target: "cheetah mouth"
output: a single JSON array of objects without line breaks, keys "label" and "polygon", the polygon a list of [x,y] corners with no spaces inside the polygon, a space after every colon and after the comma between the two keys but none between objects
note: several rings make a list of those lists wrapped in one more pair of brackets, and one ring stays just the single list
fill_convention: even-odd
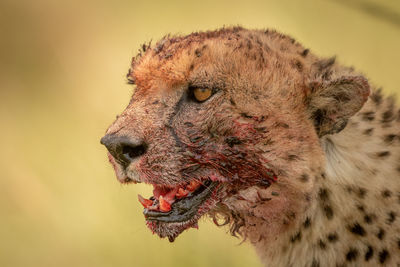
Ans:
[{"label": "cheetah mouth", "polygon": [[219,182],[208,180],[202,182],[194,180],[183,186],[179,186],[172,188],[168,188],[154,184],[153,196],[148,199],[143,198],[141,195],[138,195],[139,201],[144,207],[143,213],[147,221],[174,222],[184,222],[195,216],[204,202],[211,196],[218,186]]},{"label": "cheetah mouth", "polygon": [[172,188],[153,184],[153,195],[148,200],[138,194],[139,201],[144,207],[143,213],[146,220],[146,223],[152,232],[157,234],[161,237],[167,237],[172,242],[180,233],[189,228],[198,228],[198,219],[213,208],[220,198],[218,194],[221,182],[208,179],[203,181],[193,180],[185,185],[177,186]]}]

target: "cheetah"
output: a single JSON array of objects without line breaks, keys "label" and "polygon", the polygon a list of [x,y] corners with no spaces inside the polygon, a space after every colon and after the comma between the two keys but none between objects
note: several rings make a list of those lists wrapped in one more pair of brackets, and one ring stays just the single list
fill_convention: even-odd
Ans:
[{"label": "cheetah", "polygon": [[178,235],[190,228],[197,228],[199,218],[207,214],[218,226],[227,225],[232,235],[239,235],[253,245],[264,266],[400,266],[400,111],[394,98],[384,96],[380,89],[373,88],[367,79],[352,68],[340,65],[334,58],[320,58],[290,37],[273,30],[250,30],[240,27],[229,27],[212,31],[192,33],[186,36],[167,35],[155,44],[145,44],[133,59],[127,77],[129,83],[134,84],[134,92],[128,106],[109,128],[100,142],[108,148],[108,156],[120,183],[146,183],[153,186],[153,196],[146,198],[139,195],[148,228],[154,233],[173,242]]}]

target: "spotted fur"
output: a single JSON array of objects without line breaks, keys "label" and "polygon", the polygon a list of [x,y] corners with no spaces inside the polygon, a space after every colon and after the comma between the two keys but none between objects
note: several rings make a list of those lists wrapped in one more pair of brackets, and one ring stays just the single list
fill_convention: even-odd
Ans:
[{"label": "spotted fur", "polygon": [[[149,147],[145,155],[128,166],[123,166],[110,156],[120,182],[138,181],[174,186],[185,182],[192,177],[203,177],[215,173],[225,178],[217,203],[208,213],[219,226],[229,224],[232,235],[240,235],[254,246],[262,262],[268,266],[400,266],[400,111],[393,99],[383,96],[380,90],[371,87],[367,79],[352,69],[338,64],[334,58],[321,59],[288,36],[269,30],[250,30],[237,27],[207,32],[193,33],[187,36],[167,36],[154,45],[146,44],[133,60],[127,79],[137,86],[129,105],[108,130],[108,135],[125,136],[146,142]],[[216,93],[204,103],[194,103],[186,94],[192,86],[216,89]],[[160,236],[179,235],[167,226],[158,230]],[[276,175],[276,181],[267,180]]]}]

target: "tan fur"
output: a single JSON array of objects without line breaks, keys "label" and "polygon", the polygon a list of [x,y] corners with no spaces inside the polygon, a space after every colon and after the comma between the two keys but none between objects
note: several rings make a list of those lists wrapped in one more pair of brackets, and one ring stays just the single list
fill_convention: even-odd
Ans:
[{"label": "tan fur", "polygon": [[[265,166],[274,171],[279,179],[268,188],[258,185],[244,185],[234,194],[229,192],[210,213],[214,216],[225,215],[232,223],[232,232],[240,234],[253,244],[263,263],[268,266],[400,266],[400,113],[393,100],[381,96],[375,89],[370,96],[370,86],[365,78],[352,69],[338,65],[333,59],[319,59],[292,39],[273,31],[246,30],[241,28],[228,28],[212,32],[196,33],[183,37],[165,37],[154,46],[143,46],[143,53],[133,60],[128,79],[137,86],[130,105],[108,130],[109,135],[126,135],[151,144],[146,164],[138,160],[128,166],[125,173],[111,156],[119,181],[143,181],[149,183],[159,183],[173,186],[183,182],[178,171],[185,152],[179,149],[172,139],[179,137],[182,143],[190,143],[184,123],[190,121],[199,132],[206,136],[209,144],[224,144],[224,137],[240,131],[236,124],[260,129],[259,133],[252,135],[246,130],[237,135],[244,142],[238,146],[263,160]],[[182,107],[177,104],[189,85],[221,89],[214,97],[202,104],[184,103]],[[175,129],[174,134],[169,134],[168,129]],[[200,171],[207,176],[208,170]]]}]

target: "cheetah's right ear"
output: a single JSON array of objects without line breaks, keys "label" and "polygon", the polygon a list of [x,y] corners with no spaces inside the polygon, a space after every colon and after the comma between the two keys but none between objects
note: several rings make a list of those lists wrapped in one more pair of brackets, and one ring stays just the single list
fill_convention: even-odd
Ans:
[{"label": "cheetah's right ear", "polygon": [[314,123],[317,133],[321,137],[327,134],[332,134],[340,132],[346,125],[349,118],[359,111],[367,100],[370,93],[370,87],[366,78],[362,76],[343,76],[333,80],[323,81],[314,81],[309,84],[308,108],[310,116]]}]

